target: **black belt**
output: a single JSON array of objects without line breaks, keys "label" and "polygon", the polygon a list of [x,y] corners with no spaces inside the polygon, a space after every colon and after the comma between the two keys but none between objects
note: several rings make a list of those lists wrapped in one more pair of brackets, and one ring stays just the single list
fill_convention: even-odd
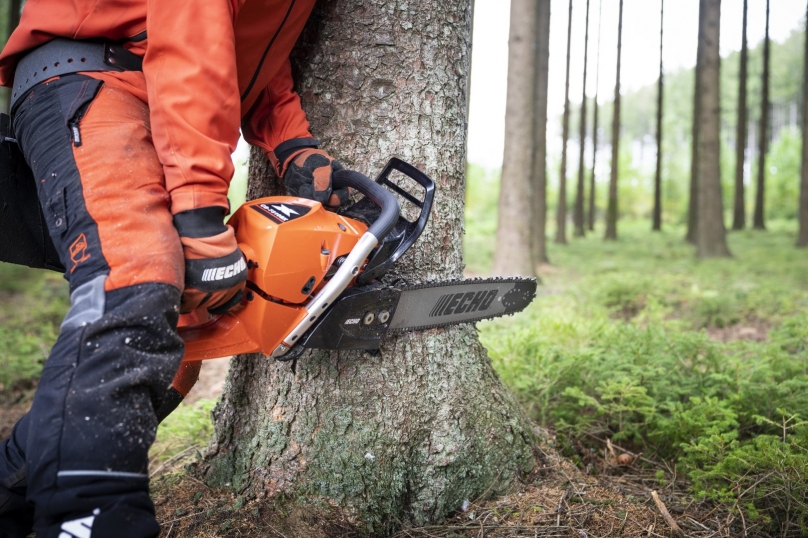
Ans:
[{"label": "black belt", "polygon": [[12,93],[12,108],[18,99],[26,94],[33,86],[52,77],[80,72],[103,71],[142,71],[142,58],[124,48],[121,43],[111,42],[81,41],[62,38],[56,38],[28,52],[19,62],[16,68]]}]

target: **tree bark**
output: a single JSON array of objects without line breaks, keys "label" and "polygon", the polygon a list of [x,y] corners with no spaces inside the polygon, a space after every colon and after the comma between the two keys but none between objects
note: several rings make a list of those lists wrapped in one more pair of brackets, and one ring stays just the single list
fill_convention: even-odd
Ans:
[{"label": "tree bark", "polygon": [[596,66],[596,91],[593,103],[594,112],[592,138],[593,148],[592,165],[590,179],[589,199],[588,210],[588,229],[594,232],[594,227],[596,206],[595,202],[596,198],[596,168],[598,145],[598,118],[599,106],[598,102],[599,92],[599,76],[600,58],[601,36],[602,6],[602,0],[600,0],[599,5],[598,30],[598,52]]},{"label": "tree bark", "polygon": [[735,187],[733,221],[732,230],[741,230],[745,229],[745,197],[744,174],[745,154],[747,131],[747,84],[748,62],[747,26],[748,12],[748,0],[743,1],[742,46],[740,56],[738,100],[737,117]]},{"label": "tree bark", "polygon": [[573,216],[574,228],[574,236],[581,237],[585,235],[584,209],[585,189],[585,163],[584,159],[585,155],[586,129],[587,105],[586,89],[587,75],[589,23],[589,14],[590,0],[587,0],[586,6],[585,27],[585,42],[582,97],[580,115],[580,145],[578,179],[576,197]]},{"label": "tree bark", "polygon": [[692,145],[691,152],[691,167],[688,212],[686,237],[686,241],[696,244],[697,240],[699,177],[699,129],[701,114],[701,91],[703,44],[704,22],[703,18],[704,8],[704,0],[699,0],[699,7],[697,58],[694,76],[694,96],[691,141]]},{"label": "tree bark", "polygon": [[[799,231],[797,245],[799,247],[804,247],[808,246],[808,31],[806,31],[804,48],[803,91],[803,100],[801,124],[802,138],[801,173],[799,205],[798,209]],[[806,17],[808,17],[808,3],[806,9]]]},{"label": "tree bark", "polygon": [[[410,333],[386,339],[379,356],[361,352],[308,352],[290,363],[273,362],[258,354],[234,358],[222,399],[214,412],[215,434],[200,470],[210,484],[229,487],[247,497],[281,497],[294,504],[341,507],[364,536],[390,536],[401,526],[437,523],[467,500],[502,491],[522,472],[533,467],[531,431],[521,412],[493,370],[472,325]],[[405,10],[392,0],[336,0],[318,3],[293,57],[297,88],[314,133],[331,153],[349,168],[375,173],[395,153],[434,177],[437,191],[431,220],[418,244],[396,264],[396,276],[412,281],[442,280],[461,276],[468,77],[471,11],[468,0],[426,0]],[[277,192],[278,183],[259,150],[252,151],[250,196]]]},{"label": "tree bark", "polygon": [[768,148],[768,133],[770,98],[769,99],[770,67],[769,11],[769,0],[766,0],[766,20],[763,54],[762,92],[760,119],[757,182],[753,220],[753,229],[765,230],[765,165]]},{"label": "tree bark", "polygon": [[566,194],[567,172],[567,144],[569,133],[569,126],[570,104],[569,95],[571,38],[572,26],[573,0],[569,0],[568,29],[566,62],[565,103],[563,116],[562,135],[562,153],[559,180],[559,195],[556,216],[557,225],[555,242],[558,244],[567,244],[566,230],[567,210],[567,198]]},{"label": "tree bark", "polygon": [[662,146],[663,95],[664,84],[663,73],[663,41],[664,19],[664,0],[661,0],[660,13],[660,52],[657,107],[657,126],[656,134],[657,156],[654,185],[654,201],[652,231],[661,231],[661,185],[662,157],[663,153]]},{"label": "tree bark", "polygon": [[617,240],[617,234],[618,202],[618,193],[617,189],[619,160],[620,125],[620,86],[621,64],[622,34],[623,6],[623,0],[620,0],[619,9],[618,39],[617,46],[617,58],[616,77],[612,126],[612,157],[609,187],[609,195],[606,219],[606,223],[605,240]]},{"label": "tree bark", "polygon": [[720,155],[720,60],[719,49],[721,0],[703,0],[701,17],[704,25],[702,36],[702,77],[701,108],[699,146],[699,175],[697,245],[697,254],[699,258],[723,257],[731,255],[726,244],[721,186]]},{"label": "tree bark", "polygon": [[535,266],[531,244],[531,234],[533,227],[533,186],[530,176],[533,167],[534,111],[536,55],[536,40],[537,10],[535,0],[512,0],[510,8],[510,21],[504,151],[498,208],[498,226],[493,268],[496,274],[535,276]]},{"label": "tree bark", "polygon": [[549,71],[549,56],[551,5],[551,0],[538,0],[537,7],[535,91],[534,110],[533,165],[532,177],[534,200],[534,228],[532,234],[533,259],[537,263],[548,263],[546,243],[547,199],[547,170],[546,163],[547,149],[546,144]]}]

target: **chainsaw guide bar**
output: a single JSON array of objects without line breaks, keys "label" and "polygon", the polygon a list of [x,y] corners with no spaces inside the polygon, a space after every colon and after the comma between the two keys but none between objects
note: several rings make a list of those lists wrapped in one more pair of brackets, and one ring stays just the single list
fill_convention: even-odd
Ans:
[{"label": "chainsaw guide bar", "polygon": [[516,313],[522,310],[535,298],[536,286],[535,278],[501,278],[454,280],[406,285],[387,286],[379,283],[349,288],[299,343],[300,348],[335,349],[358,349],[371,350],[379,348],[381,340],[385,335],[424,330],[474,322]]}]

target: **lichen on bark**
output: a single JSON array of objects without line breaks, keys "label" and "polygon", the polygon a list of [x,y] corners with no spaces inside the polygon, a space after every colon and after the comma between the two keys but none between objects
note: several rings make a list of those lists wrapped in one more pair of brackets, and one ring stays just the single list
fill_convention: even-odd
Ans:
[{"label": "lichen on bark", "polygon": [[[400,526],[434,523],[461,507],[464,500],[502,491],[520,474],[533,467],[532,432],[516,403],[497,377],[472,325],[465,325],[386,338],[379,356],[363,352],[308,352],[291,363],[274,362],[257,354],[234,358],[223,398],[215,411],[216,433],[201,469],[209,483],[229,486],[241,493],[260,497],[281,495],[296,502],[323,501],[343,507],[367,535],[387,536]],[[298,91],[315,133],[324,148],[350,168],[369,173],[379,171],[390,155],[398,155],[432,176],[437,184],[435,208],[422,238],[397,265],[396,273],[411,282],[461,277],[466,130],[466,102],[470,54],[470,2],[426,0],[417,3],[379,0],[335,0],[318,5],[293,57]],[[276,194],[280,185],[259,152],[252,151],[250,196]]]}]

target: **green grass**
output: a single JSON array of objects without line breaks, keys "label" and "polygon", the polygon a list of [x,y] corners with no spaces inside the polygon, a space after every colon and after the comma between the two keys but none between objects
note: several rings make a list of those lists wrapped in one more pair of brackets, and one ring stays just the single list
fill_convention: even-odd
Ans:
[{"label": "green grass", "polygon": [[[741,232],[728,235],[733,259],[696,261],[693,247],[683,242],[684,229],[670,226],[662,233],[651,233],[649,221],[620,222],[618,242],[603,242],[602,230],[564,246],[549,245],[550,268],[545,270],[537,299],[521,316],[480,323],[481,336],[500,375],[537,423],[556,429],[562,452],[574,458],[608,438],[636,452],[684,471],[691,478],[694,496],[717,500],[774,530],[788,522],[808,531],[808,475],[808,424],[808,362],[808,251],[794,249],[796,227],[793,222],[772,222],[767,232]],[[465,246],[471,272],[488,273],[491,264],[496,198],[478,198],[491,186],[483,183],[477,194],[472,180]],[[471,220],[482,213],[486,217],[478,223]]]},{"label": "green grass", "polygon": [[61,321],[69,306],[67,283],[62,278],[61,274],[8,264],[0,263],[0,356],[0,391],[28,382],[38,377],[45,359],[56,339]]}]

